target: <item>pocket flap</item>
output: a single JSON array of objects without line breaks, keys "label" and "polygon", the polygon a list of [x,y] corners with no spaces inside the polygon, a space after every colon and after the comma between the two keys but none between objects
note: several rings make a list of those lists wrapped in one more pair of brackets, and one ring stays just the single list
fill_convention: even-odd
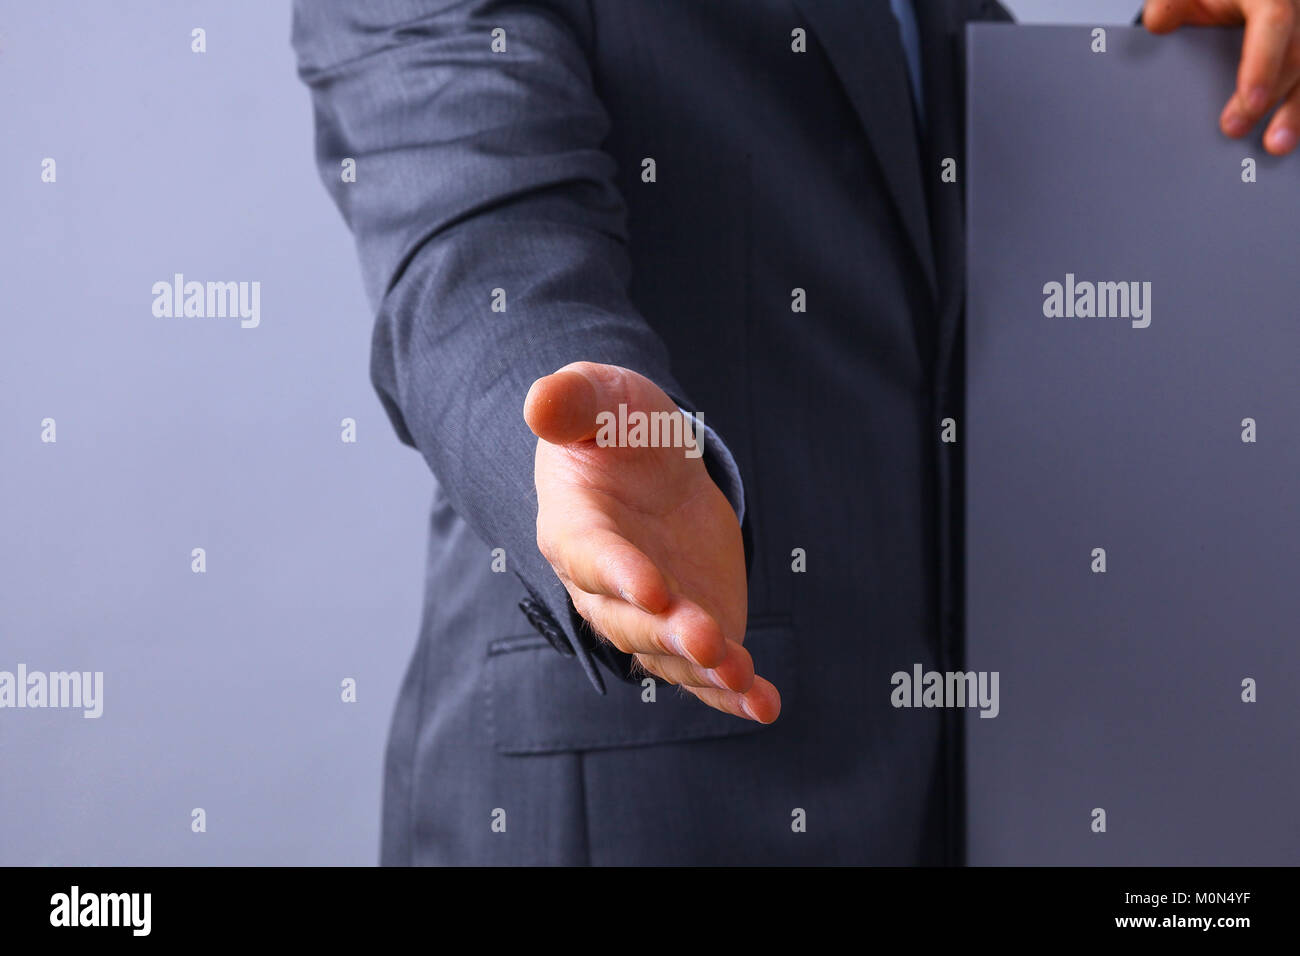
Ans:
[{"label": "pocket flap", "polygon": [[[645,699],[645,687],[617,679],[607,680],[607,695],[598,695],[572,659],[560,656],[541,635],[500,639],[490,644],[484,673],[490,733],[497,751],[507,754],[533,754],[640,746],[751,733],[762,729],[762,724],[713,710],[688,693],[657,678],[653,703]],[[761,619],[751,622],[745,641],[760,674],[773,681],[783,696],[783,706],[788,704],[792,681],[794,632],[789,618]]]}]

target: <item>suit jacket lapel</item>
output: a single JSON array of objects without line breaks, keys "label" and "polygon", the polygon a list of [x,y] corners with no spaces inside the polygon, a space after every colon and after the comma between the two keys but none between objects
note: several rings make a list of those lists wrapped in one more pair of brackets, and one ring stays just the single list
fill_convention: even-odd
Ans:
[{"label": "suit jacket lapel", "polygon": [[[905,55],[898,37],[898,27],[886,0],[794,0],[818,38],[867,133],[896,206],[931,289],[937,300],[938,288],[914,114]],[[918,10],[932,0],[915,3]]]}]

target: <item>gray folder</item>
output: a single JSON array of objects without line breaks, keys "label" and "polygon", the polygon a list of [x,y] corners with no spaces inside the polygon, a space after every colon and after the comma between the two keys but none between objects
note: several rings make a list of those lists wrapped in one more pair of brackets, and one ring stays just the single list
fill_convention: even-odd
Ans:
[{"label": "gray folder", "polygon": [[969,862],[973,864],[1300,864],[1300,195],[1300,154],[1276,160],[1263,151],[1259,130],[1236,142],[1218,132],[1217,118],[1234,85],[1242,32],[1196,28],[1157,38],[1138,28],[1105,28],[1106,52],[1094,52],[1093,27],[970,26],[968,30],[968,196],[967,407],[959,434],[967,460],[966,668],[1000,673],[997,717],[966,713]]}]

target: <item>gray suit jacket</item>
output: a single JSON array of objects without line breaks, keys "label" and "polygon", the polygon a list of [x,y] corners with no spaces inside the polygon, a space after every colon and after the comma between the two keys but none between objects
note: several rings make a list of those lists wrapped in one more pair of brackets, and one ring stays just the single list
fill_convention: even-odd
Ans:
[{"label": "gray suit jacket", "polygon": [[[422,630],[394,716],[386,768],[382,861],[389,863],[937,863],[961,858],[959,721],[939,711],[890,707],[890,674],[918,662],[941,669],[959,666],[960,446],[940,443],[940,420],[960,417],[961,183],[940,182],[941,159],[961,158],[960,27],[969,18],[1007,16],[994,2],[918,2],[928,127],[917,135],[898,32],[886,0],[459,0],[304,0],[295,6],[293,42],[314,103],[321,175],[355,235],[375,319],[371,373],[399,436],[422,452],[436,478]],[[642,372],[718,429],[741,468],[747,501],[751,649],[758,669],[783,691],[783,716],[768,728],[713,712],[674,688],[627,681],[627,658],[602,645],[575,619],[563,588],[535,547],[534,441],[520,415],[531,382],[576,359],[619,364]],[[806,291],[807,312],[792,311],[793,289]],[[339,175],[346,158],[356,161],[355,183]],[[512,574],[492,571],[496,547]],[[806,553],[806,571],[793,570],[796,548]]]}]

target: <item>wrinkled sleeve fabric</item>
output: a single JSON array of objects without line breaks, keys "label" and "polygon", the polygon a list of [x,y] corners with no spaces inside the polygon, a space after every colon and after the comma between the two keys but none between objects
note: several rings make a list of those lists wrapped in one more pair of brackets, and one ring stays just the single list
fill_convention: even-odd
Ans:
[{"label": "wrinkled sleeve fabric", "polygon": [[[494,0],[296,0],[292,38],[301,77],[312,93],[319,173],[356,239],[366,291],[375,313],[371,378],[401,440],[419,449],[456,510],[491,548],[502,547],[529,594],[524,613],[561,653],[575,653],[596,689],[605,692],[596,657],[615,669],[627,662],[580,623],[561,583],[536,547],[535,440],[522,419],[522,403],[533,380],[578,359],[626,366],[655,381],[687,409],[693,406],[672,376],[664,345],[630,301],[625,208],[613,180],[614,162],[601,148],[610,124],[594,89],[585,46],[591,37],[586,2],[505,3]],[[348,160],[355,164],[355,181],[346,181]]]}]

